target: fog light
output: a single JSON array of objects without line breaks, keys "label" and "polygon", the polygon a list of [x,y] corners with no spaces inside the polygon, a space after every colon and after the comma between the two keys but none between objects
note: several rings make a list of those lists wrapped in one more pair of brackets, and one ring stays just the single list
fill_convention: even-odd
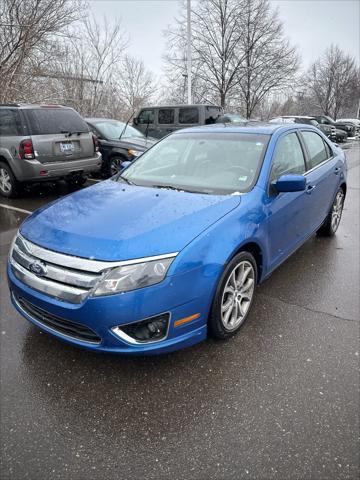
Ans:
[{"label": "fog light", "polygon": [[163,340],[167,335],[169,323],[169,313],[166,313],[137,322],[120,326],[113,327],[112,330],[117,336],[130,343],[137,344],[149,343]]}]

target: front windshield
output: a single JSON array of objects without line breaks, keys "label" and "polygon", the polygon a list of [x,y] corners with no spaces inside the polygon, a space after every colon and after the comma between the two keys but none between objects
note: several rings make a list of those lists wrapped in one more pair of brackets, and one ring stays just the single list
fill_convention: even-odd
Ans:
[{"label": "front windshield", "polygon": [[256,181],[270,136],[265,135],[242,133],[216,133],[188,133],[172,135],[164,139],[142,155],[125,170],[119,180],[124,179],[129,182],[137,185],[173,188],[199,193],[222,194],[240,193],[248,191]]},{"label": "front windshield", "polygon": [[[95,127],[96,127],[104,138],[111,139],[118,139],[123,131],[126,123],[115,120],[108,121],[104,121],[100,121],[94,122]],[[143,134],[131,126],[129,124],[126,129],[122,135],[122,138],[129,137],[138,137],[143,138],[144,136]]]}]

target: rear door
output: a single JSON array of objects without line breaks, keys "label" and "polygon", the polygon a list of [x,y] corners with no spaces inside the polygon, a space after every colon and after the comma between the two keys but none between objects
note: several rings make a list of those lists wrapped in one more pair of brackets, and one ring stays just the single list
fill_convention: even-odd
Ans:
[{"label": "rear door", "polygon": [[87,124],[77,112],[70,108],[51,106],[28,109],[24,110],[28,120],[30,132],[37,160],[43,163],[51,163],[77,160],[94,157],[94,148],[92,135]]},{"label": "rear door", "polygon": [[159,108],[158,111],[158,126],[161,137],[169,134],[176,130],[175,117],[175,108]]},{"label": "rear door", "polygon": [[301,134],[307,157],[307,170],[306,174],[307,180],[307,201],[313,213],[311,217],[312,223],[311,227],[313,231],[319,227],[330,210],[334,197],[341,181],[342,172],[340,159],[334,153],[326,141],[317,132],[303,130]]}]

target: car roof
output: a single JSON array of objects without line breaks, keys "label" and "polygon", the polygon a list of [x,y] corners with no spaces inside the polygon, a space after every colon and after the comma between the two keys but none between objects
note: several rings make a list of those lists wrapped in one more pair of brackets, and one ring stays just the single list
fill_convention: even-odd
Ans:
[{"label": "car roof", "polygon": [[124,123],[125,123],[124,121],[116,119],[111,118],[95,117],[87,117],[83,119],[87,122],[91,122],[104,121],[118,121]]},{"label": "car roof", "polygon": [[276,131],[280,130],[282,131],[298,129],[305,126],[307,127],[314,128],[308,125],[294,124],[283,125],[285,124],[264,123],[256,122],[249,122],[243,126],[239,125],[235,125],[230,123],[224,124],[220,123],[202,126],[187,128],[175,131],[174,134],[191,133],[225,133],[238,133],[261,134],[272,135]]},{"label": "car roof", "polygon": [[3,107],[16,107],[25,109],[44,108],[54,108],[69,109],[73,109],[72,107],[64,105],[56,104],[39,104],[19,103],[0,103],[0,108]]},{"label": "car roof", "polygon": [[299,118],[310,119],[314,119],[316,118],[312,116],[300,115],[280,115],[282,116],[272,117],[275,118]]},{"label": "car roof", "polygon": [[202,103],[204,104],[174,104],[160,105],[144,106],[140,108],[139,109],[139,110],[161,108],[159,109],[166,108],[183,108],[200,107],[204,106],[207,107],[221,109],[221,107],[217,105]]}]

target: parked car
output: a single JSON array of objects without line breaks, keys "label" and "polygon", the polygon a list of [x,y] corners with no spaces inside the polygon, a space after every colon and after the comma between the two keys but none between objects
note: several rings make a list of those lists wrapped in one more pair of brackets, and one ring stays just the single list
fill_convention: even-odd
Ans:
[{"label": "parked car", "polygon": [[101,165],[101,155],[98,151],[97,141],[80,115],[72,108],[56,105],[0,104],[0,195],[7,197],[16,196],[24,183],[64,179],[71,184],[85,184],[87,174],[100,170]]},{"label": "parked car", "polygon": [[98,118],[85,118],[85,120],[92,131],[97,136],[99,143],[99,148],[102,155],[102,175],[107,178],[117,173],[122,170],[124,162],[131,161],[136,158],[147,149],[158,141],[144,135],[136,129],[126,123],[114,119]]},{"label": "parked car", "polygon": [[338,119],[337,118],[336,123],[347,124],[353,125],[355,128],[355,136],[358,137],[360,136],[360,120],[358,119]]},{"label": "parked car", "polygon": [[313,117],[322,125],[326,125],[333,126],[338,129],[342,130],[346,132],[347,136],[352,137],[354,137],[356,133],[356,126],[352,125],[347,122],[335,122],[331,117],[324,115],[318,115]]},{"label": "parked car", "polygon": [[204,125],[215,123],[216,120],[221,113],[221,107],[203,104],[197,105],[180,105],[158,106],[142,108],[133,120],[133,125],[146,136],[151,136],[157,138],[161,138],[179,129],[193,126]]},{"label": "parked car", "polygon": [[292,115],[288,116],[283,116],[275,117],[269,120],[270,123],[296,123],[313,125],[315,127],[319,129],[330,139],[334,142],[336,142],[338,137],[342,137],[342,132],[337,132],[336,127],[324,124],[319,124],[315,118],[310,116],[300,116]]},{"label": "parked car", "polygon": [[7,270],[12,301],[16,309],[28,320],[43,330],[69,343],[96,351],[138,354],[163,353],[192,345],[204,339],[208,332],[223,340],[237,332],[248,317],[258,283],[264,280],[315,232],[329,236],[334,235],[339,225],[346,192],[346,159],[343,151],[331,142],[315,127],[300,125],[231,126],[220,125],[185,129],[170,135],[145,152],[121,173],[110,179],[60,199],[28,217],[21,226],[11,248]]},{"label": "parked car", "polygon": [[240,115],[236,114],[226,114],[228,113],[220,115],[217,119],[215,123],[223,123],[228,124],[226,123],[246,125],[245,124],[249,122],[248,121],[248,120]]}]

